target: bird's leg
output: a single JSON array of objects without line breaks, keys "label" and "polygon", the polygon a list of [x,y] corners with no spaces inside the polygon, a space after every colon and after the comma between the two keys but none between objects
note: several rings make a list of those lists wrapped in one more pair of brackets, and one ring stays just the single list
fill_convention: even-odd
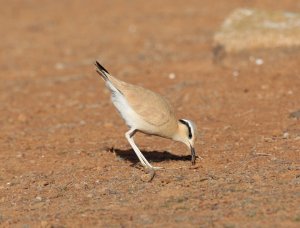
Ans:
[{"label": "bird's leg", "polygon": [[129,130],[129,131],[125,133],[125,136],[135,152],[143,166],[147,167],[151,166],[148,162],[144,157],[138,148],[135,144],[132,138],[136,132],[136,130],[134,129],[133,129]]},{"label": "bird's leg", "polygon": [[132,137],[133,137],[136,132],[136,129],[130,129],[129,131],[125,133],[125,136],[130,144],[134,151],[138,157],[143,166],[150,169],[161,169],[161,167],[153,167],[147,160],[143,155],[139,149],[136,145]]},{"label": "bird's leg", "polygon": [[132,137],[133,137],[136,132],[136,129],[132,129],[127,132],[126,133],[125,135],[128,141],[132,147],[139,159],[143,166],[144,166],[148,168],[153,168],[153,167],[147,160],[143,155],[139,149],[136,145]]}]

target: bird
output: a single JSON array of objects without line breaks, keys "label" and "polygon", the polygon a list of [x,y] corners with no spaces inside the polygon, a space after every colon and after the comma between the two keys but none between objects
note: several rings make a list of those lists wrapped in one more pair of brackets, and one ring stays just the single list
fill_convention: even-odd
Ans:
[{"label": "bird", "polygon": [[157,136],[184,143],[191,150],[191,161],[192,165],[195,165],[196,158],[195,145],[196,135],[197,131],[195,123],[193,121],[186,119],[177,119],[173,108],[167,99],[160,95],[148,89],[122,81],[113,76],[97,61],[95,63],[97,73],[101,76],[105,83],[106,87],[110,90],[112,102],[123,119],[129,128],[129,129],[125,134],[125,136],[138,158],[141,164],[147,169],[156,170],[162,167],[156,167],[151,165],[144,156],[135,143],[133,137],[137,132],[141,132],[145,134]]}]

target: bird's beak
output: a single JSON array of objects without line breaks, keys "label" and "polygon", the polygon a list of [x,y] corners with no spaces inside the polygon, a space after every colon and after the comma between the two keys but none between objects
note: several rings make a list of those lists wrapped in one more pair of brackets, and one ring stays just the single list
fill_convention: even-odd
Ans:
[{"label": "bird's beak", "polygon": [[193,146],[190,146],[191,150],[191,159],[192,165],[195,165],[196,155],[196,154],[195,150]]}]

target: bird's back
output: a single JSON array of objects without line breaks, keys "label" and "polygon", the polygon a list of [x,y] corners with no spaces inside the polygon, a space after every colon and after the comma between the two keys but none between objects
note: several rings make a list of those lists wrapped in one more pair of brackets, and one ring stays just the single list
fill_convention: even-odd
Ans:
[{"label": "bird's back", "polygon": [[120,113],[123,118],[130,127],[147,133],[154,134],[169,138],[172,138],[174,132],[178,126],[176,118],[172,107],[167,100],[158,94],[139,86],[124,82],[110,75],[106,69],[98,62],[96,62],[97,71],[105,81],[107,87],[112,91],[112,101]]},{"label": "bird's back", "polygon": [[175,117],[174,112],[172,107],[166,99],[160,95],[152,91],[139,86],[133,85],[119,80],[112,76],[109,77],[110,81],[120,92],[124,97],[133,110],[143,118],[147,122],[155,126],[160,126],[166,124],[170,119]]}]

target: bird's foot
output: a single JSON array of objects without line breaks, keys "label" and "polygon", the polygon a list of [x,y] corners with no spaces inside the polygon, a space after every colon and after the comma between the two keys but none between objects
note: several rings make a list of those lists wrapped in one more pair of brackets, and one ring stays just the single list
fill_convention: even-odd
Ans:
[{"label": "bird's foot", "polygon": [[154,169],[146,169],[145,175],[144,173],[141,177],[141,180],[144,182],[151,182],[155,176],[155,174],[156,174]]},{"label": "bird's foot", "polygon": [[196,164],[196,160],[198,159],[201,160],[205,159],[200,156],[196,155],[197,156],[192,156],[191,162],[193,166],[194,165]]}]

